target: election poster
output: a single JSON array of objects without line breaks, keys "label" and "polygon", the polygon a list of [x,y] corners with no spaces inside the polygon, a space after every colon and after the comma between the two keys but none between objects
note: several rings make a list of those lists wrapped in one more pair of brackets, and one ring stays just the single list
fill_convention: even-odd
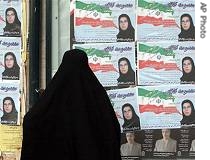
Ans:
[{"label": "election poster", "polygon": [[124,133],[121,133],[121,143],[120,150],[122,159],[126,159],[139,160],[143,157],[142,154],[142,150],[143,146],[142,145],[144,140],[144,136],[143,132],[145,131],[140,130],[142,131],[128,131]]},{"label": "election poster", "polygon": [[135,0],[106,0],[75,0],[76,7],[74,13],[74,20],[75,38],[76,42],[131,42],[135,41],[136,17],[135,8],[136,4]]},{"label": "election poster", "polygon": [[127,86],[136,85],[136,73],[135,52],[135,44],[131,42],[122,42],[118,43],[107,43],[85,44],[76,44],[72,47],[85,51],[88,57],[89,65],[92,70],[100,82],[104,87],[117,86]]},{"label": "election poster", "polygon": [[194,41],[195,39],[195,0],[178,0],[174,1],[170,0],[138,0],[137,13],[137,40],[142,42],[149,41],[155,42],[158,41],[174,41],[172,40],[179,41]]},{"label": "election poster", "polygon": [[190,127],[190,128],[183,127],[185,128],[173,129],[166,128],[158,129],[149,129],[137,131],[128,131],[124,133],[121,133],[121,148],[120,146],[121,155],[122,159],[132,159],[136,160],[152,158],[159,159],[170,159],[183,158],[194,159],[195,157],[195,128]]},{"label": "election poster", "polygon": [[195,47],[194,42],[189,42],[182,43],[174,41],[172,42],[147,42],[145,43],[141,42],[137,43],[137,56],[138,62],[137,66],[138,81],[138,85],[156,85],[179,84],[188,84],[186,83],[195,84]]},{"label": "election poster", "polygon": [[13,37],[20,37],[21,35],[21,30],[22,12],[22,0],[1,0],[0,5],[0,36]]},{"label": "election poster", "polygon": [[195,132],[194,128],[188,128],[182,129],[184,128],[177,129],[161,128],[163,129],[148,130],[144,130],[140,133],[143,135],[139,136],[143,138],[142,143],[142,157],[149,158],[153,158],[151,157],[158,159],[164,158],[169,158],[173,159],[178,158],[187,158],[194,159],[196,155],[193,155],[194,151],[193,151],[195,135],[194,132]]},{"label": "election poster", "polygon": [[19,125],[20,123],[20,89],[19,84],[15,83],[0,83],[0,124],[5,125]]},{"label": "election poster", "polygon": [[137,131],[141,129],[140,124],[140,118],[139,109],[137,103],[137,92],[136,87],[132,88],[129,88],[112,90],[108,90],[107,93],[109,97],[113,107],[116,115],[121,127],[121,131],[123,132],[132,131]]},{"label": "election poster", "polygon": [[2,80],[4,82],[10,82],[12,83],[20,80],[21,70],[21,38],[17,37],[0,37],[0,80]]},{"label": "election poster", "polygon": [[195,126],[195,101],[194,103],[195,97],[195,85],[184,85],[170,85],[163,86],[165,85],[157,86],[138,86],[138,102],[140,115],[141,119],[140,120],[142,129],[150,129],[175,128],[179,128],[186,125],[189,126]]}]

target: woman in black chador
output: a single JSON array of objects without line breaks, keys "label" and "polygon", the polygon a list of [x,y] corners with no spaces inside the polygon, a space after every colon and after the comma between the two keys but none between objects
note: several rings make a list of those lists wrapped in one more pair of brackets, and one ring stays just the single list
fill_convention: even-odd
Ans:
[{"label": "woman in black chador", "polygon": [[14,53],[12,52],[7,52],[4,57],[4,65],[5,69],[2,73],[2,79],[5,80],[19,80],[20,72],[20,68],[18,64],[17,65],[17,61]]},{"label": "woman in black chador", "polygon": [[190,83],[195,83],[195,66],[192,58],[190,57],[184,57],[182,60],[182,70],[183,74],[181,78],[180,77],[181,84]]},{"label": "woman in black chador", "polygon": [[183,14],[180,19],[181,32],[178,36],[179,39],[177,40],[182,41],[194,41],[195,39],[195,27],[193,23],[192,17],[188,14]]},{"label": "woman in black chador", "polygon": [[37,102],[25,115],[23,123],[23,140],[22,145],[21,160],[103,160],[121,160],[120,153],[120,126],[116,117],[115,113],[105,90],[89,67],[87,55],[82,50],[74,49],[65,53],[61,64],[53,78],[48,85],[45,91],[41,95]]},{"label": "woman in black chador", "polygon": [[195,111],[194,106],[192,102],[193,101],[191,101],[187,99],[183,101],[181,105],[182,109],[182,113],[183,117],[181,121],[180,120],[181,125],[186,125],[195,124]]},{"label": "woman in black chador", "polygon": [[129,85],[135,85],[135,73],[131,66],[130,61],[125,57],[123,57],[119,59],[118,62],[119,74],[119,78],[117,79],[118,83],[118,86]]},{"label": "woman in black chador", "polygon": [[117,42],[127,42],[134,41],[135,39],[135,31],[131,23],[130,17],[126,14],[121,14],[118,19],[119,33],[117,35]]},{"label": "woman in black chador", "polygon": [[4,35],[7,36],[20,36],[21,34],[21,23],[19,19],[18,20],[18,16],[17,13],[15,9],[11,7],[10,7],[6,9],[5,13],[6,25],[4,29]]},{"label": "woman in black chador", "polygon": [[140,122],[139,118],[135,112],[134,108],[133,107],[130,103],[127,103],[122,106],[122,110],[124,122],[123,126],[122,124],[123,131],[134,130],[140,130]]}]

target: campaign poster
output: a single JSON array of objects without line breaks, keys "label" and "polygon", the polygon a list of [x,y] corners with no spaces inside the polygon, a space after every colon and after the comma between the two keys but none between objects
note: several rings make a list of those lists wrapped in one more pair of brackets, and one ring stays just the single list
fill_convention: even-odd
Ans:
[{"label": "campaign poster", "polygon": [[21,30],[22,12],[22,0],[1,0],[0,5],[0,36],[13,37],[20,37],[21,35]]},{"label": "campaign poster", "polygon": [[184,85],[178,85],[146,86],[138,86],[138,101],[139,109],[141,120],[140,119],[142,129],[151,129],[174,128],[179,128],[182,126],[195,126],[195,85]]},{"label": "campaign poster", "polygon": [[136,5],[135,0],[125,0],[127,1],[121,0],[76,0],[76,8],[74,14],[74,18],[75,38],[76,42],[130,42],[135,41],[136,17],[135,9]]},{"label": "campaign poster", "polygon": [[89,44],[76,44],[72,47],[85,51],[88,57],[89,65],[92,70],[100,82],[104,87],[117,86],[127,86],[136,85],[136,73],[135,52],[135,44],[132,42],[123,42],[119,43],[111,43]]},{"label": "campaign poster", "polygon": [[137,131],[141,129],[140,124],[140,118],[139,109],[137,103],[137,92],[136,87],[132,88],[120,89],[112,90],[108,90],[107,93],[114,109],[116,115],[121,127],[121,131],[123,132],[132,131]]},{"label": "campaign poster", "polygon": [[138,42],[137,45],[137,60],[138,58],[137,65],[138,85],[153,85],[184,84],[189,84],[187,83],[194,84],[195,82],[195,42],[188,42],[182,43],[174,41],[172,42],[144,42]]},{"label": "campaign poster", "polygon": [[172,158],[170,159],[176,158],[177,148],[177,144],[176,129],[172,129],[164,128],[163,129],[149,130],[144,130],[143,138],[144,140],[142,144],[143,148],[142,146],[143,154],[142,152],[143,157],[147,158],[149,157],[160,158]]},{"label": "campaign poster", "polygon": [[143,133],[142,129],[141,131],[130,131],[123,133],[121,133],[121,142],[120,151],[122,160],[132,159],[133,160],[141,160],[142,154],[142,150],[143,146],[142,145],[144,141]]},{"label": "campaign poster", "polygon": [[0,83],[0,124],[5,125],[19,125],[20,123],[20,97],[19,90],[20,92],[19,84],[17,83]]},{"label": "campaign poster", "polygon": [[195,0],[175,0],[177,1],[171,0],[138,0],[137,13],[137,40],[142,42],[149,41],[169,41],[173,40],[178,41],[195,41]]},{"label": "campaign poster", "polygon": [[170,159],[170,160],[178,158],[185,158],[194,159],[195,157],[194,143],[195,141],[195,129],[193,128],[183,128],[177,129],[167,128],[163,128],[161,129],[149,129],[133,132],[134,131],[126,132],[121,134],[121,149],[120,147],[122,159],[123,158],[134,159],[145,159],[149,160],[156,159]]},{"label": "campaign poster", "polygon": [[18,81],[20,80],[21,64],[21,38],[19,37],[0,37],[0,81],[7,82],[13,82]]}]

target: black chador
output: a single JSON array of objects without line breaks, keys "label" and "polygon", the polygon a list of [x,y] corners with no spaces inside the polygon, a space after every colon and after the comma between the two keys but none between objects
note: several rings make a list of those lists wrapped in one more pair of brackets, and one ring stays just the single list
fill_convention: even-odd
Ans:
[{"label": "black chador", "polygon": [[22,145],[21,160],[121,160],[120,153],[120,127],[114,111],[106,92],[91,70],[88,65],[88,59],[86,53],[80,50],[76,49],[68,51],[64,54],[62,62],[58,70],[53,78],[50,82],[45,90],[40,97],[38,101],[27,113],[24,118],[23,125],[23,140]]}]

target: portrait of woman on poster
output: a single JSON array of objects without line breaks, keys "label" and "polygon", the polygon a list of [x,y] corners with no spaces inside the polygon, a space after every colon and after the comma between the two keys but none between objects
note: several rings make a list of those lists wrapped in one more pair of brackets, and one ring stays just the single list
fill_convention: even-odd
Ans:
[{"label": "portrait of woman on poster", "polygon": [[125,133],[127,142],[121,145],[120,152],[121,150],[121,156],[141,156],[141,144],[137,143],[135,140],[135,133],[133,132],[127,132]]},{"label": "portrait of woman on poster", "polygon": [[5,13],[6,25],[4,29],[4,36],[20,36],[21,34],[21,23],[19,19],[18,20],[18,16],[17,13],[15,9],[11,7],[10,7],[6,9]]},{"label": "portrait of woman on poster", "polygon": [[171,133],[170,129],[163,129],[161,130],[162,134],[162,139],[157,140],[155,145],[154,152],[176,152],[177,141],[173,139],[170,137]]},{"label": "portrait of woman on poster", "polygon": [[195,27],[193,23],[192,17],[188,14],[183,14],[180,19],[181,32],[179,33],[178,37],[178,41],[195,41]]},{"label": "portrait of woman on poster", "polygon": [[17,124],[18,114],[17,109],[16,111],[14,100],[10,97],[5,97],[3,100],[3,116],[1,118],[1,124]]},{"label": "portrait of woman on poster", "polygon": [[122,106],[122,111],[124,122],[123,126],[122,124],[123,131],[134,130],[140,130],[140,120],[138,116],[135,112],[135,111],[133,107],[130,103],[127,103]]},{"label": "portrait of woman on poster", "polygon": [[194,106],[192,102],[193,101],[191,101],[187,99],[183,101],[182,101],[181,105],[183,118],[182,118],[181,122],[180,120],[181,125],[186,125],[195,124],[195,111]]},{"label": "portrait of woman on poster", "polygon": [[118,83],[118,86],[129,85],[135,85],[135,73],[131,66],[130,61],[125,57],[123,57],[118,60],[119,78],[117,79]]},{"label": "portrait of woman on poster", "polygon": [[117,42],[130,42],[135,40],[135,30],[131,23],[130,17],[126,14],[121,14],[118,18],[119,33],[117,35]]},{"label": "portrait of woman on poster", "polygon": [[190,57],[184,57],[182,60],[182,70],[183,74],[181,78],[180,79],[181,83],[180,81],[181,84],[191,83],[195,83],[195,66],[192,58]]},{"label": "portrait of woman on poster", "polygon": [[4,65],[5,69],[2,73],[2,80],[19,80],[20,72],[20,68],[18,64],[17,63],[16,57],[14,53],[12,52],[7,52],[4,57]]}]

